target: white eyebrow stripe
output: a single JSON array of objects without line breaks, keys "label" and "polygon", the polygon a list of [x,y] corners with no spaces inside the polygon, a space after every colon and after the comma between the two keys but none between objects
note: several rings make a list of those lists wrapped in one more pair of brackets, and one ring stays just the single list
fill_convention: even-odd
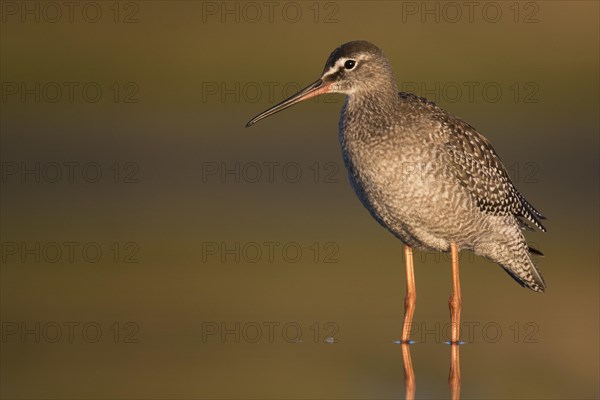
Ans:
[{"label": "white eyebrow stripe", "polygon": [[339,68],[344,68],[343,66],[345,62],[349,60],[353,60],[357,62],[362,61],[366,59],[368,59],[368,57],[363,54],[358,54],[351,58],[349,57],[343,57],[337,60],[336,64],[330,68],[327,72],[322,75],[322,78],[326,77],[335,73],[341,69]]},{"label": "white eyebrow stripe", "polygon": [[347,60],[350,60],[350,58],[345,58],[345,57],[337,60],[336,64],[331,67],[330,68],[327,72],[322,75],[322,77],[325,77],[333,74],[340,70],[340,68],[342,68],[344,64]]},{"label": "white eyebrow stripe", "polygon": [[323,78],[329,76],[329,75],[333,75],[335,73],[341,68],[338,67],[340,66],[334,65],[328,71],[322,75]]}]

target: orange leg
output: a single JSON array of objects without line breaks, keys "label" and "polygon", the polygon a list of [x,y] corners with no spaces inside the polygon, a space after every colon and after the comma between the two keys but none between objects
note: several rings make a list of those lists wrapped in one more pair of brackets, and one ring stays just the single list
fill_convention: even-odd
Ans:
[{"label": "orange leg", "polygon": [[404,249],[406,266],[406,273],[407,291],[405,299],[405,309],[402,336],[402,343],[409,343],[411,326],[416,304],[416,290],[414,274],[414,270],[412,248],[406,244]]},{"label": "orange leg", "polygon": [[461,380],[460,373],[460,357],[459,344],[452,343],[451,348],[452,346],[451,355],[451,364],[449,378],[448,380],[451,391],[451,398],[454,400],[460,399]]},{"label": "orange leg", "polygon": [[459,273],[458,256],[458,247],[456,243],[451,243],[452,276],[453,284],[453,295],[449,298],[449,303],[451,318],[451,343],[458,344],[460,337],[460,324],[461,304],[462,302]]},{"label": "orange leg", "polygon": [[402,345],[402,350],[404,365],[405,394],[405,400],[413,400],[415,397],[416,385],[416,381],[411,358],[409,344],[404,342]]}]

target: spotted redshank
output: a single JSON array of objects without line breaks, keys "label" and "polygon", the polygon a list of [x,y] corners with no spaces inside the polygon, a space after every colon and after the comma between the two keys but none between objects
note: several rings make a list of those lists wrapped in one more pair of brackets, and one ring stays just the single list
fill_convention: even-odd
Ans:
[{"label": "spotted redshank", "polygon": [[341,45],[332,52],[319,79],[301,91],[253,118],[247,126],[299,102],[324,93],[341,93],[347,95],[339,123],[339,139],[350,182],[361,202],[376,220],[404,243],[407,287],[402,343],[410,342],[410,329],[415,308],[416,296],[412,249],[447,252],[451,254],[453,289],[449,302],[452,326],[451,343],[459,343],[460,334],[461,292],[459,277],[458,253],[462,249],[470,250],[499,264],[521,285],[537,292],[544,292],[545,284],[532,259],[532,254],[542,254],[527,245],[522,229],[531,229],[527,221],[545,232],[541,220],[545,219],[516,189],[500,159],[488,140],[472,126],[447,112],[432,102],[410,93],[398,92],[395,76],[387,58],[379,48],[367,41],[354,41]]}]

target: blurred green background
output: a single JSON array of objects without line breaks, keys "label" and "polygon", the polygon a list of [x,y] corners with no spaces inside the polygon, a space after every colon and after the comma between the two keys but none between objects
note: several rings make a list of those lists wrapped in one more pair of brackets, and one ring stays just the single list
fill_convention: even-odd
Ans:
[{"label": "blurred green background", "polygon": [[[403,397],[404,389],[400,336],[405,282],[401,243],[374,222],[355,197],[347,181],[337,139],[337,124],[343,96],[328,96],[295,107],[245,130],[244,125],[252,116],[317,78],[331,50],[355,38],[372,41],[384,50],[396,71],[399,86],[430,98],[479,129],[491,140],[522,193],[548,217],[548,234],[530,233],[527,238],[547,255],[538,262],[549,288],[542,296],[518,287],[498,266],[467,253],[461,254],[464,320],[473,332],[461,350],[463,398],[599,398],[598,132],[599,128],[599,7],[596,1],[478,2],[470,7],[464,3],[363,1],[262,3],[182,1],[78,2],[70,9],[62,3],[1,1],[1,233],[2,237],[0,394],[4,398],[358,399]],[[418,297],[412,350],[418,398],[448,398],[449,346],[443,345],[451,283],[449,257],[415,252]]]}]

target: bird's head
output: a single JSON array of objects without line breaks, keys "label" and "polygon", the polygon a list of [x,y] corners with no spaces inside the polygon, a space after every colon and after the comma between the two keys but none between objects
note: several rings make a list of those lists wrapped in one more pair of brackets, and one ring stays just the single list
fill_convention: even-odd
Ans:
[{"label": "bird's head", "polygon": [[325,93],[341,93],[351,96],[360,94],[386,92],[397,93],[394,76],[390,64],[383,52],[375,45],[366,41],[353,41],[344,44],[337,48],[330,54],[320,78],[313,83],[287,99],[258,115],[248,122],[246,126],[250,126],[262,119],[274,114],[300,102]]},{"label": "bird's head", "polygon": [[381,89],[382,86],[390,85],[390,79],[394,79],[391,67],[388,60],[382,51],[378,47],[371,43],[366,41],[353,41],[342,45],[334,50],[330,55],[327,61],[320,79],[328,86],[329,92],[351,95],[355,93],[376,91]]}]

